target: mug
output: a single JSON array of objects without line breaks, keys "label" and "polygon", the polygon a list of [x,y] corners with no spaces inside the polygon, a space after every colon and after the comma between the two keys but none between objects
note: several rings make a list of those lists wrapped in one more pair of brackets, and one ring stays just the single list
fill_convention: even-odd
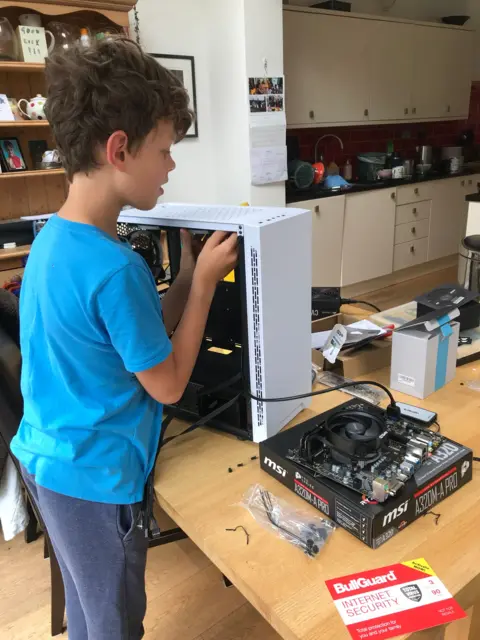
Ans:
[{"label": "mug", "polygon": [[20,25],[31,27],[41,27],[42,25],[41,20],[41,16],[37,14],[21,14],[19,17],[19,21]]}]

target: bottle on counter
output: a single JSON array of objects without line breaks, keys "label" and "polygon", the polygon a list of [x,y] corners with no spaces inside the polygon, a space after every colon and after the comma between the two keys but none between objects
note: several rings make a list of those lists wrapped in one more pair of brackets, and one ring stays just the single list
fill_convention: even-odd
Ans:
[{"label": "bottle on counter", "polygon": [[353,174],[353,168],[349,158],[347,160],[343,169],[343,176],[345,180],[350,181],[352,180]]},{"label": "bottle on counter", "polygon": [[88,30],[89,29],[83,28],[80,31],[80,41],[82,46],[86,48],[90,46],[91,42],[90,37]]},{"label": "bottle on counter", "polygon": [[391,158],[392,168],[392,179],[403,179],[405,176],[405,169],[403,160],[401,156],[398,152],[394,152]]}]

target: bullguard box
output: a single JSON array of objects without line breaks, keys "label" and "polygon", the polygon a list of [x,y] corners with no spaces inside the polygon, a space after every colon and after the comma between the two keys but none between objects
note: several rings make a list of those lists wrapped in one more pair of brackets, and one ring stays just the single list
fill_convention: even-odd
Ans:
[{"label": "bullguard box", "polygon": [[389,497],[383,502],[372,500],[358,492],[322,475],[314,473],[298,462],[292,452],[297,451],[302,437],[327,417],[340,410],[365,409],[384,415],[384,410],[354,399],[339,407],[284,431],[260,443],[260,463],[263,470],[310,504],[324,515],[329,517],[371,548],[377,548],[450,496],[472,479],[472,451],[465,447],[442,436],[440,445],[421,465],[395,496]]}]

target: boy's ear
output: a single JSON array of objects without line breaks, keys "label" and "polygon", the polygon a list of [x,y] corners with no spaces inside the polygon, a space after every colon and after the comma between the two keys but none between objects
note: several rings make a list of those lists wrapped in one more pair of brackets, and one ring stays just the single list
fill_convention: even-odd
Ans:
[{"label": "boy's ear", "polygon": [[125,163],[128,152],[128,137],[126,133],[122,131],[115,131],[109,138],[106,145],[106,158],[108,163],[121,171],[125,171]]}]

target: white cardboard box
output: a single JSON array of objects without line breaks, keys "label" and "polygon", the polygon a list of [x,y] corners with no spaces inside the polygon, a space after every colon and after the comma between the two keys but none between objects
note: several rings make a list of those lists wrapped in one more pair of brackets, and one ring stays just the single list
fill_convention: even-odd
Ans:
[{"label": "white cardboard box", "polygon": [[393,334],[391,375],[390,388],[418,398],[423,399],[430,395],[454,379],[456,371],[456,363],[460,324],[453,319],[460,315],[458,309],[452,309],[449,313],[436,311],[410,322],[398,328]]}]

